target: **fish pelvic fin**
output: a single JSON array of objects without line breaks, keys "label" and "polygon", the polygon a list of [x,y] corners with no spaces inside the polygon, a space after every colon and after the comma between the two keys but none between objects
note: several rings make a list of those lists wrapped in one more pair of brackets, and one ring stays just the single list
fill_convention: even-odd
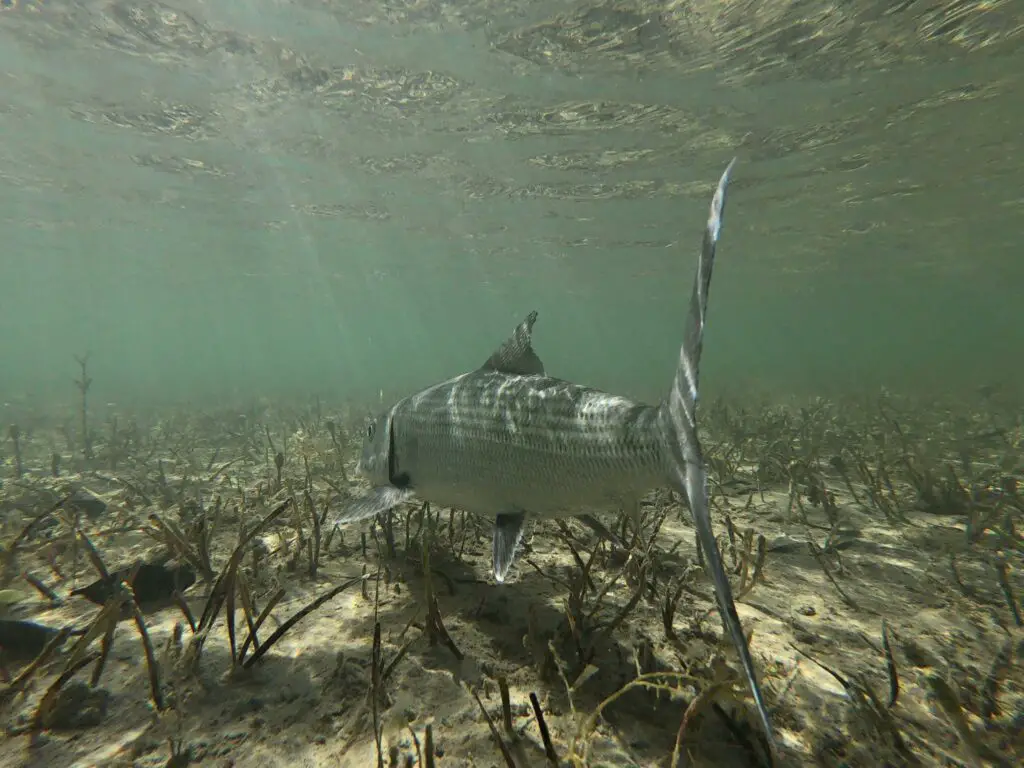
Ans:
[{"label": "fish pelvic fin", "polygon": [[710,285],[716,248],[721,231],[728,183],[735,163],[735,158],[720,177],[710,207],[692,291],[678,366],[668,400],[661,406],[660,421],[669,458],[670,473],[669,484],[688,499],[699,542],[705,556],[725,630],[736,648],[768,742],[773,753],[777,750],[768,712],[756,674],[753,660],[736,610],[731,588],[714,535],[709,508],[706,470],[696,422],[699,370]]},{"label": "fish pelvic fin", "polygon": [[492,554],[494,579],[499,583],[504,583],[515,558],[516,551],[523,535],[523,528],[526,517],[525,513],[520,511],[498,514],[495,519]]}]

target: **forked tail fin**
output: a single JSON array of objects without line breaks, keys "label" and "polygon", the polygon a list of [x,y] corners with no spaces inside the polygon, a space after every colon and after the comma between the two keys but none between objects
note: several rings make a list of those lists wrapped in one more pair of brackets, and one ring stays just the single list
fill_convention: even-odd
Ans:
[{"label": "forked tail fin", "polygon": [[668,400],[662,407],[662,423],[671,457],[671,485],[687,496],[702,550],[708,564],[720,613],[726,630],[737,650],[769,743],[774,753],[775,744],[769,716],[755,672],[753,661],[736,611],[731,589],[712,529],[708,500],[707,477],[696,427],[699,368],[709,289],[717,243],[720,235],[728,182],[735,162],[735,158],[722,174],[715,191],[706,225],[676,374]]}]

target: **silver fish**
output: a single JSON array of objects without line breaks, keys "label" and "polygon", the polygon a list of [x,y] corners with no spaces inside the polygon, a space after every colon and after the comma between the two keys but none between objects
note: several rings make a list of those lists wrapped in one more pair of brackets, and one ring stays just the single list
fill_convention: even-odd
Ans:
[{"label": "silver fish", "polygon": [[370,494],[347,505],[335,522],[346,523],[383,514],[399,504],[416,498],[442,506],[453,507],[494,518],[493,569],[497,582],[505,581],[528,517],[581,516],[595,511],[623,509],[654,488],[666,486],[686,495],[712,578],[717,602],[726,629],[736,647],[769,744],[774,748],[771,724],[712,529],[708,501],[706,473],[696,427],[699,364],[713,261],[721,228],[727,185],[735,159],[721,176],[710,207],[676,374],[667,400],[658,406],[650,406],[548,376],[532,347],[532,329],[538,313],[532,312],[482,366],[403,399],[367,426],[359,469],[375,487]]}]

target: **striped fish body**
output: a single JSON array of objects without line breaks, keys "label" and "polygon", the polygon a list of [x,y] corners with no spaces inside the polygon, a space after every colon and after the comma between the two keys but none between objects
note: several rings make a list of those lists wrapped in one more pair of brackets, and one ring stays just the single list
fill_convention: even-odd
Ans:
[{"label": "striped fish body", "polygon": [[531,516],[554,517],[621,509],[653,488],[668,485],[666,453],[659,428],[659,409],[543,375],[519,375],[483,368],[437,385],[399,402],[391,412],[392,448],[391,476],[408,485],[420,499],[489,516],[525,511]]},{"label": "striped fish body", "polygon": [[538,314],[533,311],[480,368],[428,388],[397,403],[368,426],[359,468],[374,487],[370,493],[348,504],[334,522],[342,524],[383,514],[403,502],[418,499],[494,517],[493,570],[497,581],[504,581],[528,517],[557,517],[625,507],[654,487],[669,486],[687,497],[725,628],[737,649],[769,743],[774,745],[770,720],[713,531],[708,500],[707,480],[697,428],[698,373],[713,261],[720,230],[731,164],[718,183],[705,229],[677,370],[666,401],[655,408],[547,376],[532,346],[532,329]]}]

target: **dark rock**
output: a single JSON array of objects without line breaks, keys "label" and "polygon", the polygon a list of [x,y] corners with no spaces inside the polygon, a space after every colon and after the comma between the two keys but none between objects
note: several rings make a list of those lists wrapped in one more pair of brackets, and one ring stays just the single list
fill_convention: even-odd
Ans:
[{"label": "dark rock", "polygon": [[[48,626],[29,621],[5,619],[0,619],[0,650],[5,658],[20,660],[34,659],[53,637],[57,635],[59,630]],[[83,630],[78,630],[72,634],[82,634]]]},{"label": "dark rock", "polygon": [[72,596],[79,595],[99,605],[105,604],[115,593],[118,584],[121,580],[130,581],[137,603],[145,605],[169,600],[175,591],[183,591],[195,583],[196,575],[192,569],[184,565],[140,564],[132,581],[133,566],[125,567],[111,573],[108,578],[98,580],[84,587],[71,592]]}]

